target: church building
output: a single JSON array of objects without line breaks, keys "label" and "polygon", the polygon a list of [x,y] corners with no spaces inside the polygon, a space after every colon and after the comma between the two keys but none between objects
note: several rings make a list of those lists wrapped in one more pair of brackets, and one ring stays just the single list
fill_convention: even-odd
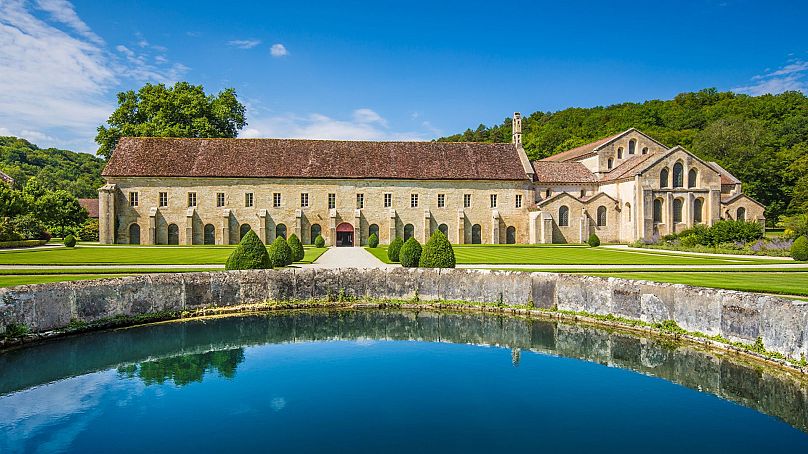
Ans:
[{"label": "church building", "polygon": [[521,141],[521,116],[516,112],[513,119],[513,143],[384,142],[284,139],[121,138],[102,175],[108,183],[99,189],[98,213],[101,243],[160,244],[235,244],[252,228],[265,243],[294,233],[307,245],[321,234],[330,246],[361,246],[374,232],[385,245],[396,236],[426,241],[435,230],[441,230],[454,244],[543,243],[582,243],[594,232],[605,242],[629,242],[677,232],[699,223],[710,225],[721,218],[764,222],[764,207],[741,192],[741,182],[714,162],[705,162],[681,147],[668,148],[635,128],[531,163]]}]

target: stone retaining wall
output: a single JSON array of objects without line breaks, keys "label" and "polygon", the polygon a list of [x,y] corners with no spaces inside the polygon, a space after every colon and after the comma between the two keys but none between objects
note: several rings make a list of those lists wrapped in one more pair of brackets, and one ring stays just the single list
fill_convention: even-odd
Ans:
[{"label": "stone retaining wall", "polygon": [[354,298],[452,300],[523,305],[604,315],[610,314],[652,323],[672,319],[685,330],[723,336],[732,341],[754,343],[760,336],[766,349],[797,359],[808,355],[808,303],[749,293],[669,284],[565,274],[395,268],[364,270],[270,270],[142,275],[122,278],[22,286],[0,289],[0,335],[12,324],[25,325],[31,333],[65,328],[71,321],[92,322],[118,316],[134,316],[169,311],[191,310],[214,306],[228,306],[272,300],[298,300],[345,296]]}]

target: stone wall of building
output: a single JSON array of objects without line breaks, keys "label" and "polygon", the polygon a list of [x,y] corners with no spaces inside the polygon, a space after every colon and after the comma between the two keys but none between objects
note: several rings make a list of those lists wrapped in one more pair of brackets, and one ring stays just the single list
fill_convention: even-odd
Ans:
[{"label": "stone wall of building", "polygon": [[273,300],[302,300],[341,295],[359,298],[437,300],[457,300],[515,305],[531,304],[536,307],[618,316],[652,323],[673,320],[685,330],[722,336],[733,341],[753,343],[760,337],[766,349],[797,359],[808,355],[808,303],[749,293],[669,284],[564,274],[395,268],[366,270],[261,270],[251,271],[146,275],[121,278],[0,288],[0,334],[11,324],[24,325],[33,333],[65,328],[71,321],[92,322],[120,316],[127,317],[167,311],[183,311],[215,306],[229,306]]}]

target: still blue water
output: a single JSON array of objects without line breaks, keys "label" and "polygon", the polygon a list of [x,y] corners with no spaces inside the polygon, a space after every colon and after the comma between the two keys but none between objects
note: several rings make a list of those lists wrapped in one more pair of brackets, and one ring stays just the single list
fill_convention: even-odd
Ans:
[{"label": "still blue water", "polygon": [[[421,315],[386,313],[326,313],[216,319],[142,327],[65,339],[0,354],[0,452],[241,452],[583,452],[778,452],[808,450],[808,435],[763,410],[800,424],[805,416],[805,388],[798,384],[777,381],[751,368],[729,364],[709,354],[588,328],[485,316]],[[683,386],[652,375],[658,369],[658,375],[687,383]],[[726,399],[752,402],[757,411]],[[782,396],[783,402],[771,403],[772,396]]]}]

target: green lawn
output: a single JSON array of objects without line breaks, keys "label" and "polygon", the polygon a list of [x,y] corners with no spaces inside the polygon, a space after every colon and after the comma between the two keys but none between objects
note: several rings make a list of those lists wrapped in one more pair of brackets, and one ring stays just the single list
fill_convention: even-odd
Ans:
[{"label": "green lawn", "polygon": [[[72,249],[66,248],[33,248],[28,250],[0,251],[0,264],[13,265],[89,265],[94,264],[137,265],[187,265],[224,264],[235,246],[176,246],[154,247],[122,246],[103,247],[86,245],[79,245]],[[300,263],[311,263],[328,249],[307,248],[305,250],[305,257]]]},{"label": "green lawn", "polygon": [[125,276],[125,274],[56,274],[54,275],[4,275],[0,276],[0,287],[8,287],[27,284],[39,284],[44,283],[94,279],[110,277],[118,277]]},{"label": "green lawn", "polygon": [[[556,245],[535,245],[465,246],[456,245],[454,248],[457,264],[492,264],[499,265],[516,264],[539,265],[659,265],[718,265],[794,263],[788,260],[746,259],[679,255],[656,250],[638,251],[601,248],[591,248],[586,246]],[[376,248],[366,248],[375,256],[386,263],[390,263],[387,257],[386,245]]]}]

